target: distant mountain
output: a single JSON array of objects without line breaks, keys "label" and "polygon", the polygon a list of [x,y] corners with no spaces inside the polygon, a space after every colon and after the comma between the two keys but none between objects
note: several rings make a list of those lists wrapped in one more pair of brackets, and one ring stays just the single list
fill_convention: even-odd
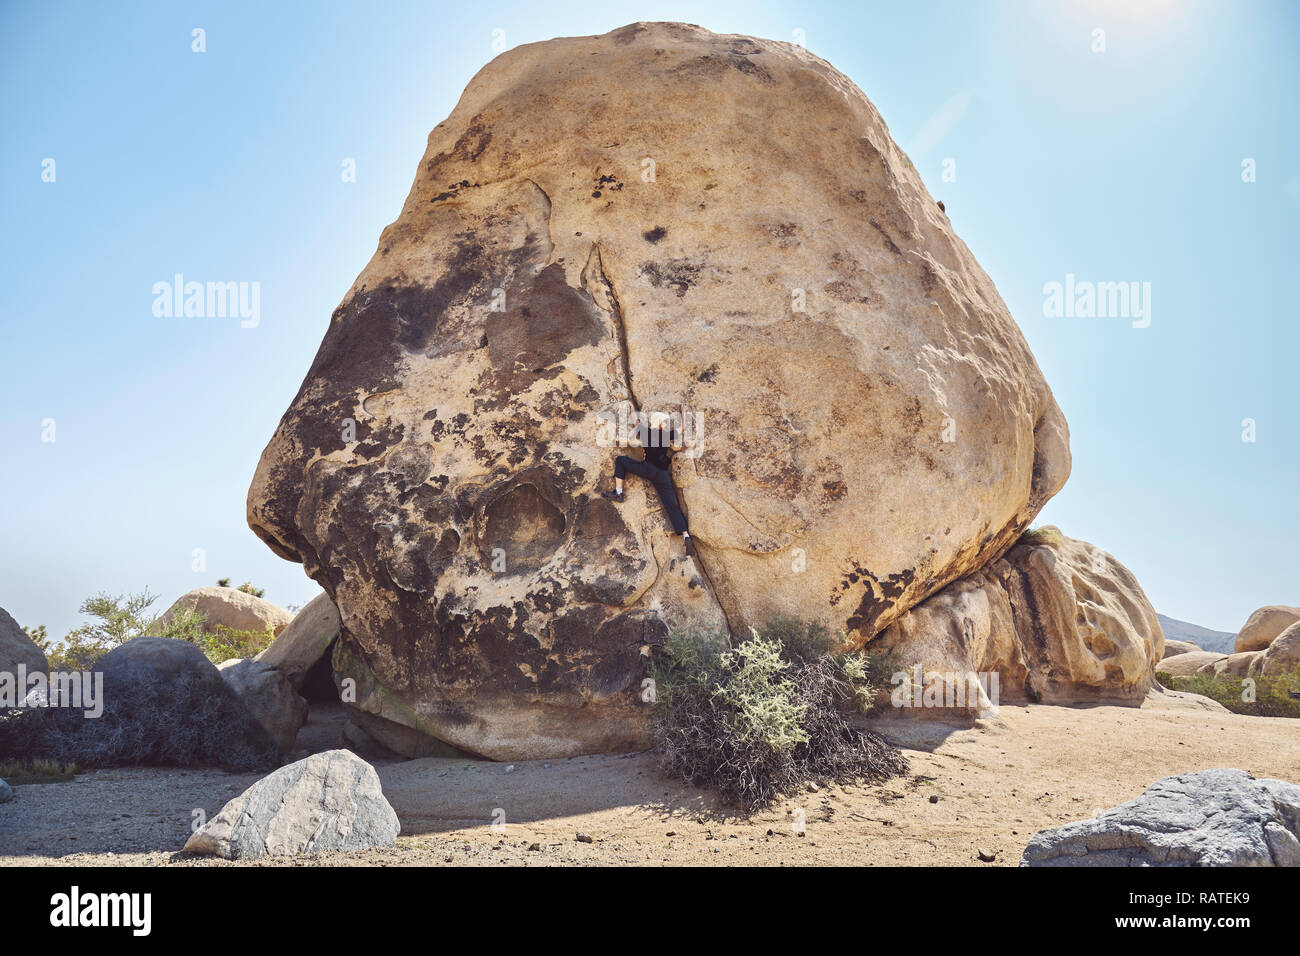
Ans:
[{"label": "distant mountain", "polygon": [[1207,651],[1226,654],[1233,653],[1236,634],[1216,631],[1186,622],[1174,619],[1158,613],[1157,616],[1167,640],[1176,640],[1192,642]]}]

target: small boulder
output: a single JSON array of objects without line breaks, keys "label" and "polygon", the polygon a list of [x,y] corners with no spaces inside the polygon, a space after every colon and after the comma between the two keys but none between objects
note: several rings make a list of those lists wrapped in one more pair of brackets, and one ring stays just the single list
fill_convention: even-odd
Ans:
[{"label": "small boulder", "polygon": [[308,702],[298,694],[287,676],[267,663],[249,659],[233,659],[217,665],[221,676],[270,736],[282,753],[288,754],[293,750],[298,732],[306,721],[308,713]]},{"label": "small boulder", "polygon": [[286,675],[296,691],[301,691],[308,672],[328,651],[340,632],[341,625],[338,610],[327,593],[322,593],[310,602],[298,613],[270,646],[257,655],[256,659],[275,667]]},{"label": "small boulder", "polygon": [[1253,612],[1237,636],[1234,647],[1235,652],[1262,650],[1268,647],[1271,642],[1285,630],[1295,623],[1300,622],[1300,607],[1276,605],[1262,607]]},{"label": "small boulder", "polygon": [[1177,677],[1185,677],[1198,673],[1213,672],[1214,666],[1227,659],[1227,655],[1204,651],[1195,651],[1164,659],[1159,662],[1156,668],[1157,672],[1164,672]]},{"label": "small boulder", "polygon": [[393,845],[401,828],[396,814],[382,793],[379,777],[370,764],[346,750],[334,750],[307,757],[267,775],[230,802],[186,842],[184,852],[235,860],[339,850],[352,851]]},{"label": "small boulder", "polygon": [[0,779],[0,803],[6,803],[13,799],[13,789],[2,779]]},{"label": "small boulder", "polygon": [[1252,667],[1256,661],[1264,652],[1260,651],[1248,651],[1235,653],[1227,656],[1207,667],[1202,666],[1200,673],[1212,674],[1216,676],[1245,676],[1251,672]]},{"label": "small boulder", "polygon": [[1204,652],[1204,649],[1189,641],[1173,640],[1166,637],[1164,648],[1164,659],[1166,660],[1172,657],[1187,653],[1196,652]]},{"label": "small boulder", "polygon": [[25,665],[27,672],[43,672],[47,670],[47,661],[42,651],[27,635],[14,618],[0,607],[0,673],[16,674],[18,665]]},{"label": "small boulder", "polygon": [[1300,866],[1300,786],[1275,779],[1257,779],[1241,770],[1220,768],[1158,779],[1137,799],[1105,811],[1097,817],[1038,832],[1028,843],[1021,860],[1021,866]]},{"label": "small boulder", "polygon": [[184,611],[198,612],[204,616],[203,631],[212,633],[220,626],[240,631],[271,631],[278,636],[294,618],[289,612],[268,601],[231,587],[210,586],[196,589],[181,596],[158,618],[149,631],[150,636],[159,635],[175,616]]}]

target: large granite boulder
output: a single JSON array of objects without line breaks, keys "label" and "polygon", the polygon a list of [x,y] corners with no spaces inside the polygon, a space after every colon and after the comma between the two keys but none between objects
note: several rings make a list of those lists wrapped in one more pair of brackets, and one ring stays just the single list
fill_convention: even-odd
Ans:
[{"label": "large granite boulder", "polygon": [[[1155,612],[1132,573],[1109,554],[1087,542],[1070,539],[1050,525],[1021,540],[1001,558],[978,573],[951,584],[890,624],[868,647],[891,655],[903,668],[921,667],[923,673],[998,673],[1000,694],[1010,700],[1032,699],[1053,702],[1106,700],[1140,703],[1152,687],[1156,665],[1163,653],[1163,634]],[[1192,652],[1161,663],[1161,667],[1200,655]]]},{"label": "large granite boulder", "polygon": [[[643,647],[677,624],[742,629],[775,616],[823,617],[862,644],[919,601],[1000,555],[1069,476],[1068,426],[1006,306],[866,97],[840,72],[802,47],[671,23],[637,23],[601,36],[557,39],[510,49],[478,72],[451,115],[432,131],[406,204],[334,314],[307,377],[263,454],[248,494],[248,524],[281,556],[300,561],[336,602],[355,679],[370,674],[421,731],[492,758],[545,757],[644,745]],[[672,471],[701,557],[687,560],[645,484],[633,479],[622,507],[602,499],[622,437],[616,423],[630,410],[674,412],[685,406],[693,448]]]},{"label": "large granite boulder", "polygon": [[44,654],[8,612],[0,607],[0,673],[14,674],[16,679],[18,665],[22,664],[28,673],[47,671],[47,661]]},{"label": "large granite boulder", "polygon": [[1166,639],[1164,645],[1164,661],[1172,657],[1194,652],[1204,652],[1204,649],[1194,643],[1189,641],[1175,640],[1169,639],[1166,634]]},{"label": "large granite boulder", "polygon": [[1029,842],[1020,861],[1022,866],[1300,866],[1300,786],[1276,779],[1258,779],[1237,769],[1213,769],[1159,779],[1138,798],[1093,818],[1038,832]]},{"label": "large granite boulder", "polygon": [[271,737],[283,755],[293,751],[296,738],[308,715],[308,703],[298,692],[285,674],[267,663],[249,659],[232,659],[217,665],[222,678]]},{"label": "large granite boulder", "polygon": [[340,619],[338,611],[328,594],[320,594],[298,612],[270,646],[256,656],[256,660],[270,665],[284,673],[296,690],[301,691],[308,674],[327,654],[340,632]]},{"label": "large granite boulder", "polygon": [[1266,649],[1258,653],[1250,665],[1249,674],[1253,676],[1276,676],[1300,668],[1300,622],[1290,626],[1272,640]]},{"label": "large granite boulder", "polygon": [[210,586],[196,589],[181,596],[154,622],[149,631],[150,635],[157,636],[176,615],[185,611],[201,613],[204,617],[203,630],[211,634],[220,626],[241,631],[270,631],[278,635],[294,618],[288,611],[268,601],[232,587]]},{"label": "large granite boulder", "polygon": [[382,793],[381,783],[373,767],[347,750],[335,750],[313,755],[283,767],[260,780],[224,806],[221,811],[188,839],[183,852],[235,860],[331,851],[351,851],[393,845],[401,828],[396,814]]},{"label": "large granite boulder", "polygon": [[1300,621],[1300,607],[1275,605],[1262,607],[1252,612],[1246,623],[1238,634],[1235,642],[1234,651],[1238,653],[1242,652],[1264,650],[1275,638],[1292,625]]}]

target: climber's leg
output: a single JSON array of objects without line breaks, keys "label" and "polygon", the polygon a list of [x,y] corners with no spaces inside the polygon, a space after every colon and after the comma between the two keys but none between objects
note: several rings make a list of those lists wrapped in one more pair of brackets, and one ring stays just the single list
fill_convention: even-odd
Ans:
[{"label": "climber's leg", "polygon": [[663,504],[671,525],[676,534],[688,534],[686,520],[678,502],[669,471],[650,467],[652,474],[648,476],[654,485]]},{"label": "climber's leg", "polygon": [[637,474],[643,477],[649,477],[644,469],[649,467],[645,462],[637,461],[627,456],[620,455],[615,460],[615,490],[611,492],[602,492],[603,497],[620,502],[624,499],[624,479],[627,473]]}]

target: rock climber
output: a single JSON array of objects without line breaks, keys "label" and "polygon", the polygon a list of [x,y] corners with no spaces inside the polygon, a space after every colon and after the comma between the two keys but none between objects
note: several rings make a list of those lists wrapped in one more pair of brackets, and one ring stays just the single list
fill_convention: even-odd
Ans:
[{"label": "rock climber", "polygon": [[615,491],[602,491],[602,496],[618,503],[624,502],[624,479],[628,472],[645,479],[653,485],[664,507],[674,533],[682,535],[686,553],[694,559],[697,554],[687,526],[686,519],[679,505],[670,473],[671,463],[676,449],[690,447],[690,443],[676,420],[662,412],[649,413],[633,411],[630,421],[636,428],[644,453],[644,460],[639,461],[626,455],[620,455],[615,459],[614,472]]}]

